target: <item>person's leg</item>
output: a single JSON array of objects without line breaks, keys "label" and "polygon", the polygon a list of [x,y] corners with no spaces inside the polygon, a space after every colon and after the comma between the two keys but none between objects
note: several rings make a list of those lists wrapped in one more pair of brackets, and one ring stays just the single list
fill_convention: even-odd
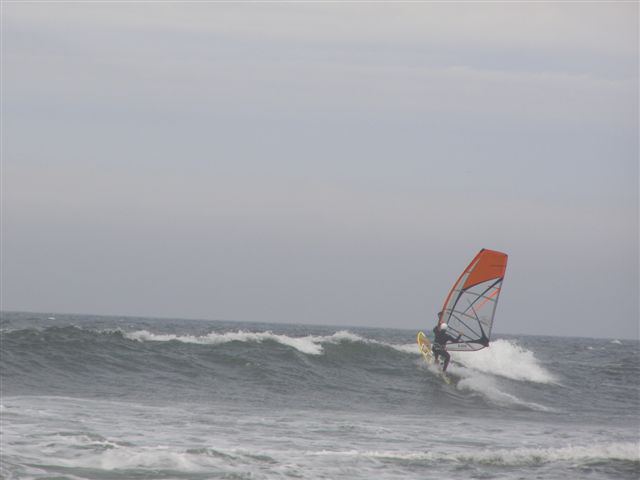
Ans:
[{"label": "person's leg", "polygon": [[434,352],[434,357],[436,364],[442,366],[440,362],[440,356],[445,362],[445,364],[448,363],[447,356],[448,358],[448,354],[445,350],[439,349],[434,349],[433,354]]},{"label": "person's leg", "polygon": [[441,352],[441,354],[444,358],[444,361],[443,372],[447,370],[448,365],[450,361],[450,355],[448,352],[444,351]]}]

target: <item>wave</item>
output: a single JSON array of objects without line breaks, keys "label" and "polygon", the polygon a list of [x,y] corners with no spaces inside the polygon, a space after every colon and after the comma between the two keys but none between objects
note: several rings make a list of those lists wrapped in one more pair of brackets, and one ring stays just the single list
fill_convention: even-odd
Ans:
[{"label": "wave", "polygon": [[[127,339],[144,342],[169,342],[174,341],[184,343],[206,345],[219,345],[233,342],[260,343],[270,341],[285,345],[307,355],[322,355],[326,352],[324,346],[331,344],[360,344],[378,346],[414,356],[420,357],[420,353],[415,343],[396,344],[363,337],[347,330],[341,330],[329,335],[310,335],[297,337],[265,331],[257,332],[241,330],[222,333],[212,332],[201,336],[151,333],[147,329],[130,332],[119,332]],[[556,378],[541,365],[532,352],[509,340],[498,339],[485,349],[471,353],[452,352],[452,358],[454,362],[468,369],[514,380],[548,384],[557,382]],[[452,370],[463,376],[469,376],[468,372],[464,374],[452,364]]]},{"label": "wave", "polygon": [[396,350],[405,353],[418,353],[415,344],[402,344],[398,345],[366,338],[345,330],[338,331],[332,335],[320,336],[310,335],[302,337],[293,337],[281,334],[276,334],[270,331],[254,332],[239,330],[235,332],[217,333],[213,332],[205,335],[197,336],[191,335],[155,334],[145,330],[130,332],[121,332],[124,337],[132,340],[141,341],[163,342],[176,341],[184,343],[216,345],[234,342],[250,342],[261,343],[265,341],[273,341],[293,348],[304,354],[313,355],[320,355],[324,353],[323,344],[354,343],[360,343],[372,345],[378,345]]},{"label": "wave", "polygon": [[468,369],[503,377],[513,380],[546,384],[557,383],[557,379],[542,366],[532,351],[525,349],[512,340],[499,339],[492,341],[489,347],[472,353],[466,352],[452,352],[452,360]]},{"label": "wave", "polygon": [[[323,353],[322,346],[319,344],[323,341],[323,337],[306,336],[307,337],[291,337],[286,335],[276,334],[269,331],[261,332],[249,332],[240,330],[236,332],[216,333],[211,333],[201,336],[166,334],[155,334],[145,330],[140,331],[126,332],[122,334],[129,339],[139,341],[167,342],[174,341],[185,343],[211,345],[216,345],[234,342],[253,342],[260,343],[269,340],[291,347],[303,353],[311,355],[319,355]],[[347,332],[338,332],[330,337],[326,337],[326,340],[332,339],[339,342]]]},{"label": "wave", "polygon": [[[327,345],[353,344],[366,345],[395,351],[420,358],[420,353],[415,343],[394,343],[365,337],[346,330],[340,330],[328,335],[316,335],[294,336],[276,333],[269,330],[261,331],[242,330],[221,332],[210,332],[203,335],[163,333],[153,332],[145,329],[130,331],[118,329],[93,330],[76,326],[50,327],[43,329],[26,329],[3,332],[6,347],[11,348],[12,340],[16,341],[16,347],[23,349],[30,342],[41,348],[47,344],[58,347],[75,340],[83,342],[110,340],[116,341],[124,339],[144,343],[169,342],[213,346],[234,343],[263,343],[273,342],[284,345],[304,354],[313,356],[324,355]],[[499,339],[492,342],[490,347],[471,353],[465,352],[452,352],[452,371],[461,367],[483,373],[519,381],[539,383],[557,383],[556,378],[542,366],[532,351],[525,349],[512,340]]]},{"label": "wave", "polygon": [[586,446],[572,446],[553,448],[526,448],[481,450],[461,453],[421,452],[365,451],[352,450],[344,451],[333,451],[325,450],[314,452],[307,452],[308,455],[333,456],[356,456],[360,457],[392,460],[429,461],[445,461],[503,466],[530,466],[562,461],[581,462],[589,462],[599,460],[617,460],[633,462],[640,465],[640,443],[626,442],[598,444]]},{"label": "wave", "polygon": [[[318,397],[339,389],[346,402],[372,391],[383,402],[396,391],[401,397],[426,380],[434,390],[444,388],[436,366],[426,370],[416,343],[389,342],[342,330],[319,335],[289,335],[268,330],[260,331],[241,330],[188,334],[154,332],[148,329],[130,330],[115,329],[95,330],[70,326],[19,330],[4,335],[7,382],[19,392],[60,393],[68,388],[84,391],[94,378],[103,378],[100,388],[117,385],[127,392],[131,392],[131,385],[143,381],[150,388],[165,390],[167,385],[188,385],[189,389],[216,390],[221,397],[247,387],[261,388],[272,396],[275,392],[288,399],[288,391],[316,391]],[[453,387],[470,399],[480,395],[487,405],[536,411],[554,411],[549,407],[526,399],[529,394],[514,386],[501,384],[499,378],[536,383],[552,383],[555,379],[538,361],[532,352],[509,340],[496,340],[489,348],[473,353],[454,353],[449,372],[455,377]],[[429,369],[435,376],[426,379],[422,373]],[[388,389],[380,390],[380,384],[387,385]],[[302,355],[289,355],[292,351]]]},{"label": "wave", "polygon": [[540,411],[544,412],[553,411],[549,407],[533,402],[527,402],[510,393],[500,390],[494,379],[486,375],[480,374],[474,374],[461,379],[456,386],[457,390],[475,392],[480,394],[490,402],[498,406],[505,407],[515,406],[535,411]]},{"label": "wave", "polygon": [[[544,412],[553,411],[553,409],[535,402],[526,401],[511,393],[506,392],[498,383],[498,378],[506,378],[511,380],[545,384],[553,384],[557,382],[556,378],[542,366],[531,351],[520,346],[515,341],[499,339],[492,342],[489,347],[472,353],[466,352],[452,352],[452,362],[448,369],[448,374],[456,379],[455,386],[458,391],[469,392],[480,395],[491,404],[500,407],[513,407]],[[437,376],[440,375],[440,369],[434,366],[427,369]]]},{"label": "wave", "polygon": [[[595,443],[590,445],[571,445],[559,447],[472,448],[462,451],[452,451],[360,450],[356,449],[342,450],[321,450],[258,448],[227,446],[174,447],[162,445],[152,446],[143,446],[102,436],[98,434],[72,431],[47,436],[48,445],[66,453],[80,448],[86,455],[63,458],[50,458],[47,467],[54,471],[55,467],[72,468],[98,468],[108,471],[143,469],[189,472],[193,473],[210,471],[211,468],[221,468],[230,472],[234,470],[257,464],[276,466],[284,463],[290,465],[301,464],[312,465],[306,459],[320,457],[328,459],[348,457],[379,462],[441,464],[482,465],[501,467],[529,467],[570,461],[572,465],[589,464],[600,462],[629,462],[633,471],[640,469],[640,442],[628,442]],[[315,465],[323,469],[324,462]],[[39,456],[35,449],[32,454]]]},{"label": "wave", "polygon": [[[88,360],[88,356],[101,354],[100,361],[106,355],[123,361],[138,351],[126,342],[132,341],[146,344],[150,348],[159,343],[176,343],[213,346],[254,343],[263,344],[268,348],[269,344],[277,343],[309,356],[322,356],[330,353],[333,360],[339,356],[346,362],[368,361],[360,355],[366,351],[361,348],[366,345],[368,358],[380,362],[397,363],[399,357],[390,355],[392,351],[420,359],[420,353],[415,343],[392,343],[365,337],[346,330],[341,330],[325,335],[293,336],[269,331],[253,331],[243,330],[220,332],[210,332],[202,335],[153,332],[145,329],[130,331],[119,329],[91,330],[75,326],[63,327],[50,327],[42,330],[34,329],[18,330],[3,334],[5,350],[10,353],[6,358],[23,357],[27,351],[33,361],[45,347],[51,351],[60,351],[64,358],[82,357]],[[452,352],[453,361],[449,371],[461,378],[461,388],[482,391],[494,400],[506,401],[506,397],[498,395],[488,376],[528,382],[548,384],[557,382],[555,377],[542,366],[532,352],[509,340],[498,339],[488,348],[472,353]],[[168,355],[170,351],[153,349],[156,354]],[[184,354],[176,351],[174,356],[184,358]],[[245,350],[238,350],[238,356],[245,356]],[[341,347],[337,349],[326,350],[330,345]],[[233,355],[233,351],[225,350],[224,355]],[[268,352],[262,351],[263,359]],[[78,344],[72,348],[72,341]]]}]

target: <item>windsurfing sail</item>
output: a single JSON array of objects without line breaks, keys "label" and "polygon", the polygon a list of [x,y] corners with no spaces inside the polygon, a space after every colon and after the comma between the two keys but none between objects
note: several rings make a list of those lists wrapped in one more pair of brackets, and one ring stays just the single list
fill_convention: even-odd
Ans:
[{"label": "windsurfing sail", "polygon": [[439,323],[447,323],[449,334],[461,335],[459,343],[448,343],[446,349],[452,351],[474,351],[489,346],[495,313],[503,282],[507,264],[507,254],[500,252],[486,249],[482,249],[464,270],[446,297],[441,313]]}]

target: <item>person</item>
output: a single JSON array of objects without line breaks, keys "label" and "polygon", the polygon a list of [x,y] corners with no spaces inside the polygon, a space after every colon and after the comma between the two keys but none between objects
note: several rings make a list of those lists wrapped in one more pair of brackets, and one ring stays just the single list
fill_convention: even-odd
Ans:
[{"label": "person", "polygon": [[[450,355],[446,350],[446,342],[458,343],[462,336],[461,332],[456,339],[447,333],[448,325],[443,322],[436,325],[433,330],[435,337],[432,346],[432,351],[436,362],[438,362],[440,357],[444,358],[443,372],[446,371],[450,361]],[[438,317],[442,317],[440,313]]]}]

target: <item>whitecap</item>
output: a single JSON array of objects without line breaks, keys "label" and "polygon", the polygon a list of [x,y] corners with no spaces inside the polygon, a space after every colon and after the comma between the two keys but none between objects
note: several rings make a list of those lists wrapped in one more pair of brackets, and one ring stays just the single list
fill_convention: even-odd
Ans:
[{"label": "whitecap", "polygon": [[496,383],[495,379],[487,375],[467,371],[463,368],[457,368],[453,366],[451,368],[452,373],[461,374],[466,377],[458,381],[456,388],[462,391],[470,391],[479,393],[490,402],[498,406],[506,407],[513,406],[522,407],[536,411],[550,411],[549,407],[532,402],[525,401],[512,394],[500,390]]},{"label": "whitecap", "polygon": [[259,343],[268,340],[289,346],[303,353],[311,355],[319,355],[323,353],[322,343],[336,344],[345,342],[381,343],[367,339],[346,330],[341,330],[326,336],[318,336],[310,335],[302,337],[293,337],[281,334],[276,334],[270,331],[254,332],[239,330],[235,332],[217,333],[213,332],[205,335],[198,336],[190,335],[158,334],[143,330],[131,332],[122,332],[123,336],[131,340],[160,342],[175,341],[186,343],[213,345],[235,342],[252,342]]},{"label": "whitecap", "polygon": [[405,353],[413,354],[417,355],[421,355],[418,345],[415,343],[410,343],[406,344],[389,344],[390,347],[398,351]]},{"label": "whitecap", "polygon": [[266,340],[274,341],[291,347],[303,353],[314,355],[319,355],[324,351],[315,338],[311,336],[303,337],[290,337],[286,335],[275,334],[271,331],[259,332],[249,332],[240,330],[236,332],[216,333],[213,332],[203,336],[166,334],[155,334],[145,330],[131,332],[125,332],[123,335],[131,340],[164,342],[169,341],[176,341],[187,343],[211,345],[215,345],[233,342],[253,342],[260,343]]},{"label": "whitecap", "polygon": [[492,342],[488,348],[473,352],[452,352],[453,361],[470,369],[515,380],[549,384],[557,382],[556,378],[540,364],[533,352],[522,347],[512,340],[499,339]]},{"label": "whitecap", "polygon": [[306,455],[318,456],[335,456],[358,457],[399,460],[451,461],[465,463],[472,463],[508,466],[522,466],[548,463],[558,461],[589,461],[601,459],[614,460],[622,460],[640,462],[640,443],[620,442],[618,443],[596,444],[585,446],[575,446],[539,448],[486,449],[464,452],[439,452],[435,451],[419,452],[395,451],[369,451],[349,450],[333,451],[329,450],[311,451],[306,452]]}]

